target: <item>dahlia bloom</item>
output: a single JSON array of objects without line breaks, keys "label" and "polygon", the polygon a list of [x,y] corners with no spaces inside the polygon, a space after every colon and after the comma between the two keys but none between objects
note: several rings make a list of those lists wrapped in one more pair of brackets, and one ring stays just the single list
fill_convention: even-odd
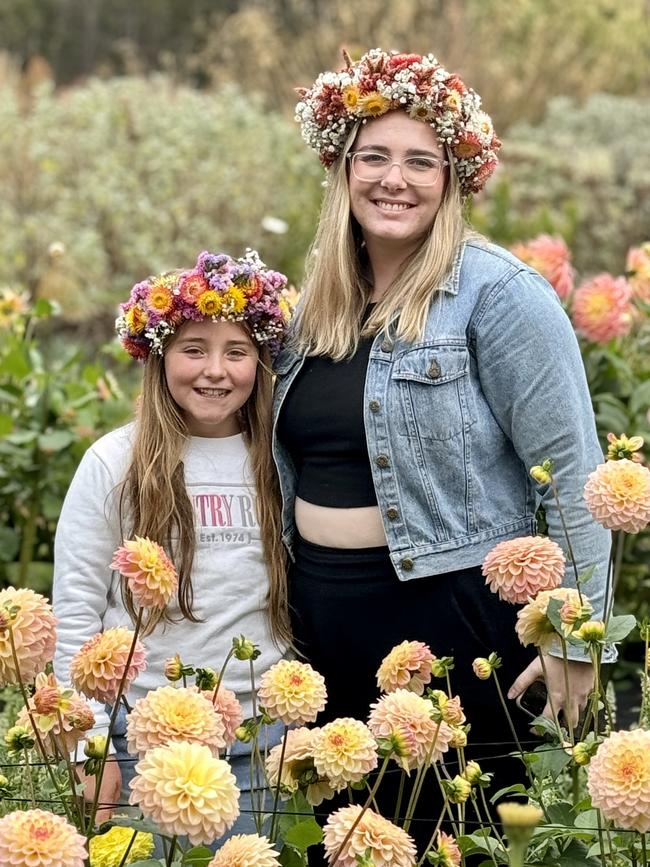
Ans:
[{"label": "dahlia bloom", "polygon": [[390,739],[394,732],[407,734],[409,738],[405,742],[409,749],[404,756],[394,755],[395,761],[407,771],[422,766],[428,759],[429,765],[437,762],[448,749],[452,734],[451,728],[444,722],[437,723],[433,720],[431,703],[416,694],[402,689],[381,697],[372,705],[368,721],[368,727],[377,740]]},{"label": "dahlia bloom", "polygon": [[543,811],[538,807],[530,803],[525,804],[517,802],[503,802],[497,805],[497,810],[500,820],[504,827],[511,828],[535,828],[543,818]]},{"label": "dahlia bloom", "polygon": [[255,834],[248,835],[235,835],[228,839],[209,863],[207,867],[280,867],[279,854],[266,837],[261,837]]},{"label": "dahlia bloom", "polygon": [[0,863],[5,867],[84,867],[87,855],[85,840],[65,818],[50,812],[38,809],[11,812],[0,818]]},{"label": "dahlia bloom", "polygon": [[634,296],[640,300],[650,304],[650,242],[646,242],[639,247],[630,248],[627,255],[626,268],[626,273]]},{"label": "dahlia bloom", "polygon": [[421,696],[424,688],[431,680],[431,664],[435,658],[427,644],[418,641],[404,641],[395,646],[383,660],[377,672],[377,685],[382,692],[389,693],[399,688],[406,688]]},{"label": "dahlia bloom", "polygon": [[[417,856],[414,842],[406,832],[369,808],[364,813],[345,846],[336,862],[337,867],[357,867],[359,858],[364,856],[369,848],[371,862],[379,867],[415,867]],[[330,815],[324,828],[324,848],[331,864],[362,809],[360,805],[351,805],[340,809]]]},{"label": "dahlia bloom", "polygon": [[95,721],[93,712],[85,700],[71,689],[58,685],[53,674],[40,673],[35,680],[36,689],[29,701],[29,714],[26,707],[22,707],[16,719],[16,725],[25,727],[28,731],[32,731],[32,721],[40,734],[43,745],[49,756],[56,753],[54,742],[63,753],[72,753],[86,732],[93,727]]},{"label": "dahlia bloom", "polygon": [[172,686],[165,686],[150,691],[142,698],[137,700],[127,719],[127,745],[129,753],[138,755],[141,759],[146,752],[154,747],[177,741],[193,742],[206,745],[215,757],[226,745],[224,723],[208,698],[193,687],[185,688],[176,688]]},{"label": "dahlia bloom", "polygon": [[560,299],[566,300],[573,290],[575,272],[570,262],[571,252],[562,238],[545,234],[542,234],[528,242],[515,245],[512,249],[513,254],[544,276],[553,287]]},{"label": "dahlia bloom", "polygon": [[548,537],[538,536],[529,536],[503,541],[490,550],[483,563],[482,570],[486,583],[494,593],[498,593],[500,599],[517,604],[525,603],[540,592],[558,587],[561,583],[565,573],[565,557],[560,547]]},{"label": "dahlia bloom", "polygon": [[614,338],[626,335],[630,330],[632,324],[631,287],[623,277],[615,278],[604,272],[594,277],[577,288],[573,295],[572,304],[572,319],[577,330],[589,340],[596,343],[605,343]]},{"label": "dahlia bloom", "polygon": [[358,782],[377,767],[378,759],[374,737],[365,724],[352,718],[339,718],[325,725],[313,739],[313,749],[314,763],[318,774],[327,778],[334,789],[340,790],[346,787],[348,783]]},{"label": "dahlia bloom", "polygon": [[125,677],[127,661],[134,636],[133,630],[121,627],[110,628],[86,641],[72,660],[70,669],[72,682],[76,689],[88,697],[107,703],[113,702],[116,696],[123,676],[125,680],[124,689],[126,693],[130,684],[146,666],[145,650],[140,641],[136,639],[135,648]]},{"label": "dahlia bloom", "polygon": [[131,784],[130,804],[139,806],[144,815],[154,821],[165,835],[186,835],[193,845],[210,843],[221,836],[233,825],[239,814],[239,791],[228,763],[213,756],[206,745],[181,741],[150,749],[135,767],[136,775]]},{"label": "dahlia bloom", "polygon": [[434,854],[434,860],[431,862],[441,867],[460,867],[461,863],[461,852],[454,838],[444,832],[439,831],[435,847],[431,850]]},{"label": "dahlia bloom", "polygon": [[326,702],[326,692],[324,678],[309,665],[293,660],[280,660],[262,675],[258,692],[259,699],[265,710],[272,719],[278,719],[288,725],[294,723],[302,724],[315,721],[318,714],[324,709]]},{"label": "dahlia bloom", "polygon": [[642,729],[630,731],[615,731],[599,746],[587,769],[587,784],[593,806],[601,810],[604,816],[619,827],[644,833],[650,830],[650,732]]},{"label": "dahlia bloom", "polygon": [[[18,661],[20,676],[25,683],[33,681],[37,673],[43,670],[53,656],[56,642],[56,633],[55,628],[57,621],[47,600],[41,595],[28,588],[17,588],[10,587],[0,591],[0,610],[9,614],[10,626]],[[18,682],[18,673],[15,667],[8,629],[0,629],[0,686]]]},{"label": "dahlia bloom", "polygon": [[637,533],[644,529],[650,521],[650,469],[629,459],[623,459],[602,463],[589,475],[585,487],[584,496],[593,517],[606,528],[612,530],[622,530],[629,533]]},{"label": "dahlia bloom", "polygon": [[548,605],[551,599],[558,599],[564,604],[569,603],[573,606],[580,606],[580,599],[577,589],[560,587],[553,590],[542,591],[517,613],[517,620],[515,628],[520,641],[525,646],[532,644],[541,648],[546,648],[552,643],[556,633],[555,628],[547,616]]},{"label": "dahlia bloom", "polygon": [[233,691],[228,689],[221,684],[215,696],[215,690],[205,690],[203,693],[212,704],[216,713],[220,717],[224,727],[224,734],[226,746],[230,746],[236,739],[236,730],[242,723],[244,717],[241,705]]},{"label": "dahlia bloom", "polygon": [[132,844],[133,831],[130,827],[113,826],[107,833],[92,837],[89,846],[91,867],[114,867],[121,864],[127,847],[131,844],[126,860],[123,864],[128,865],[138,861],[148,859],[152,854],[154,847],[153,834],[138,832]]},{"label": "dahlia bloom", "polygon": [[[323,800],[332,798],[336,791],[327,779],[319,775],[315,768],[313,754],[313,741],[321,733],[319,728],[308,729],[303,727],[288,730],[285,736],[286,744],[282,766],[280,795],[283,799],[287,799],[301,787],[307,800],[313,806],[319,806]],[[265,769],[270,788],[277,788],[282,750],[282,742],[271,749],[266,760]]]},{"label": "dahlia bloom", "polygon": [[162,609],[167,605],[178,586],[178,579],[175,567],[163,548],[157,543],[149,539],[136,536],[134,540],[127,540],[114,553],[110,568],[116,570],[125,578],[134,598],[141,607]]}]

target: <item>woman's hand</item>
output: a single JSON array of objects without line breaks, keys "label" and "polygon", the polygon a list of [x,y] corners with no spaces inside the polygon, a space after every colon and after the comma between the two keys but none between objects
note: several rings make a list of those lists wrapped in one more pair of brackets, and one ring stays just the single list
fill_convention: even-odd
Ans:
[{"label": "woman's hand", "polygon": [[[98,825],[110,819],[114,810],[114,806],[101,807],[102,804],[115,805],[119,803],[122,785],[122,779],[119,765],[113,756],[109,756],[105,766],[101,784],[98,803],[100,805],[96,815],[96,821]],[[96,777],[85,774],[83,770],[83,764],[79,763],[75,768],[81,782],[85,784],[84,789],[84,798],[87,803],[92,804],[95,792]]]},{"label": "woman's hand", "polygon": [[573,729],[578,725],[580,712],[585,708],[594,685],[594,671],[590,662],[568,661],[569,694],[567,696],[564,661],[560,658],[544,654],[544,660],[547,676],[545,677],[539,657],[532,661],[513,683],[508,692],[508,699],[517,699],[533,682],[545,680],[549,697],[543,711],[543,716],[553,719],[551,700],[556,714],[563,712],[566,723]]}]

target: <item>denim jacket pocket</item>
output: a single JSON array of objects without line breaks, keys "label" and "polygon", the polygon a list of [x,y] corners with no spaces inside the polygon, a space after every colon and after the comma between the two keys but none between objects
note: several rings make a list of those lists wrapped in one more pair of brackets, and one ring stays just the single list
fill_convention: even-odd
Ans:
[{"label": "denim jacket pocket", "polygon": [[475,422],[475,407],[469,382],[470,368],[468,348],[464,345],[437,342],[408,350],[396,359],[390,378],[397,387],[397,399],[394,408],[398,433],[405,436],[436,440],[447,440],[469,428]]}]

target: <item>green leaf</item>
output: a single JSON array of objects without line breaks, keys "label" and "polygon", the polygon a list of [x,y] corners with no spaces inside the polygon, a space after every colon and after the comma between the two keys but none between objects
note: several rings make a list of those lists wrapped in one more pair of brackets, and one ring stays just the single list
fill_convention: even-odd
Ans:
[{"label": "green leaf", "polygon": [[617,642],[623,640],[637,626],[637,619],[632,615],[611,616],[605,635],[605,641],[610,642]]},{"label": "green leaf", "polygon": [[20,546],[20,536],[15,530],[9,527],[4,527],[0,526],[0,561],[7,563],[13,561],[19,550]]},{"label": "green leaf", "polygon": [[571,758],[564,750],[554,745],[544,745],[533,751],[538,760],[531,765],[531,770],[534,776],[539,779],[549,776],[554,780],[558,777],[563,768],[570,762]]},{"label": "green leaf", "polygon": [[306,855],[302,854],[292,847],[285,845],[280,853],[279,860],[282,867],[307,867]]},{"label": "green leaf", "polygon": [[517,783],[500,789],[490,797],[490,802],[494,804],[494,803],[505,795],[516,794],[527,794],[527,789],[523,784]]},{"label": "green leaf", "polygon": [[184,853],[182,861],[183,867],[206,867],[213,858],[214,854],[211,850],[204,846],[198,846],[189,850]]},{"label": "green leaf", "polygon": [[632,414],[636,414],[638,412],[645,412],[650,404],[650,379],[635,388],[631,395],[629,403],[629,409]]},{"label": "green leaf", "polygon": [[562,635],[562,622],[560,616],[560,611],[564,604],[562,600],[553,598],[549,600],[546,614],[551,623],[558,632]]},{"label": "green leaf", "polygon": [[30,372],[31,368],[25,352],[21,347],[16,347],[6,355],[2,363],[3,371],[16,378],[21,379],[27,376]]},{"label": "green leaf", "polygon": [[567,802],[559,802],[548,805],[547,809],[548,820],[553,824],[561,825],[568,829],[573,827],[575,818],[572,805]]},{"label": "green leaf", "polygon": [[595,564],[589,567],[584,571],[578,575],[578,583],[581,588],[591,579],[595,571]]},{"label": "green leaf", "polygon": [[43,452],[52,453],[60,451],[64,449],[74,441],[74,436],[71,431],[65,430],[58,430],[43,434],[38,437],[38,443],[39,447]]},{"label": "green leaf", "polygon": [[598,811],[594,809],[590,809],[584,811],[576,816],[574,823],[575,827],[595,831],[598,827]]},{"label": "green leaf", "polygon": [[166,835],[162,833],[160,829],[153,821],[144,818],[139,819],[126,816],[122,817],[117,816],[111,818],[109,822],[105,823],[107,830],[114,825],[125,827],[142,832],[164,837],[169,840],[172,839],[171,835]]},{"label": "green leaf", "polygon": [[323,834],[322,830],[314,818],[311,817],[290,827],[286,832],[284,836],[285,843],[290,844],[302,852],[305,852],[309,846],[316,845],[321,842],[323,838]]},{"label": "green leaf", "polygon": [[577,840],[572,840],[568,847],[561,854],[556,867],[600,867],[602,862],[593,858],[588,857],[587,848],[583,843]]},{"label": "green leaf", "polygon": [[57,314],[60,306],[54,302],[44,298],[39,298],[36,302],[33,308],[33,315],[39,318],[45,318]]},{"label": "green leaf", "polygon": [[11,416],[3,413],[4,414],[0,414],[0,436],[5,436],[9,434],[13,429],[14,424],[13,420]]}]

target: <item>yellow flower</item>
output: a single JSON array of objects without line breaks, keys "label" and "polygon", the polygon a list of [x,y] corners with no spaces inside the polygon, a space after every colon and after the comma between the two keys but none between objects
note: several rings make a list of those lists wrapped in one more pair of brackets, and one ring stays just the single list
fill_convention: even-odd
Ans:
[{"label": "yellow flower", "polygon": [[574,635],[582,640],[586,642],[596,642],[604,640],[605,632],[605,625],[603,621],[591,620],[584,623],[575,631]]},{"label": "yellow flower", "polygon": [[644,529],[650,521],[650,469],[626,458],[618,460],[609,460],[599,466],[589,475],[584,492],[586,502],[594,518],[606,528],[612,530],[622,530],[629,533],[637,533]]},{"label": "yellow flower", "polygon": [[84,644],[73,659],[70,668],[71,679],[76,689],[88,697],[110,704],[116,697],[121,680],[125,676],[125,692],[131,683],[146,666],[145,649],[137,639],[126,676],[125,675],[126,666],[134,635],[132,630],[121,627],[114,627],[95,635]]},{"label": "yellow flower", "polygon": [[148,308],[154,313],[159,315],[163,315],[169,311],[173,304],[174,297],[172,293],[172,288],[175,284],[176,278],[161,276],[153,280],[148,291],[145,302]]},{"label": "yellow flower", "polygon": [[255,834],[249,835],[235,835],[229,838],[217,852],[213,859],[209,862],[208,867],[280,867],[279,854],[266,837],[261,837]]},{"label": "yellow flower", "polygon": [[139,334],[143,332],[146,326],[148,319],[147,313],[137,304],[134,304],[124,315],[124,320],[128,331],[132,334]]},{"label": "yellow flower", "polygon": [[211,701],[194,687],[184,688],[176,688],[172,686],[165,686],[150,691],[142,698],[137,701],[127,719],[127,736],[128,752],[143,757],[147,751],[155,747],[175,741],[195,742],[206,745],[214,755],[218,755],[219,750],[225,748],[225,727],[221,717],[216,713]]},{"label": "yellow flower", "polygon": [[472,667],[475,675],[482,680],[488,680],[492,674],[493,668],[488,659],[486,658],[476,658],[473,662]]},{"label": "yellow flower", "polygon": [[594,807],[601,810],[605,817],[626,830],[634,830],[644,833],[650,830],[650,732],[640,729],[629,731],[617,731],[612,733],[598,748],[587,769],[587,785]]},{"label": "yellow flower", "polygon": [[157,542],[137,536],[132,540],[126,540],[114,553],[110,568],[117,570],[125,579],[135,599],[140,606],[163,609],[177,590],[178,579],[175,567],[162,547]]},{"label": "yellow flower", "polygon": [[551,644],[556,633],[553,625],[547,616],[548,605],[551,599],[558,599],[564,603],[568,601],[575,605],[580,605],[579,597],[577,589],[560,587],[553,590],[541,591],[537,596],[517,613],[516,631],[520,641],[525,646],[532,644],[542,648],[547,647]]},{"label": "yellow flower", "polygon": [[[283,799],[287,799],[300,788],[304,791],[307,801],[314,806],[320,805],[323,800],[333,797],[335,791],[327,779],[319,775],[315,768],[313,754],[313,742],[320,732],[319,728],[309,729],[305,727],[289,729],[284,739],[286,743],[282,765],[281,784],[280,792]],[[282,743],[272,748],[266,760],[265,768],[269,784],[273,788],[277,787],[282,747]]]},{"label": "yellow flower", "polygon": [[543,817],[543,810],[530,803],[525,804],[514,802],[504,802],[497,805],[497,811],[505,832],[509,839],[511,845],[522,846],[527,843],[531,836],[535,827],[539,824]]},{"label": "yellow flower", "polygon": [[324,709],[326,702],[326,692],[324,678],[309,665],[293,660],[280,660],[262,675],[258,694],[260,701],[271,718],[282,720],[285,724],[314,722],[318,714]]},{"label": "yellow flower", "polygon": [[354,112],[358,105],[360,94],[357,86],[353,84],[343,88],[341,95],[342,101],[344,105],[349,111]]},{"label": "yellow flower", "polygon": [[221,313],[225,315],[230,313],[239,314],[247,307],[247,298],[245,292],[240,288],[233,285],[222,295]]},{"label": "yellow flower", "polygon": [[0,609],[10,616],[4,618],[10,622],[10,627],[0,630],[0,686],[18,681],[11,644],[10,629],[12,634],[21,677],[25,682],[31,682],[53,657],[56,640],[56,620],[45,597],[27,588],[18,589],[10,587],[0,591]]},{"label": "yellow flower", "polygon": [[5,328],[12,325],[17,320],[26,315],[29,309],[29,299],[26,293],[15,292],[8,288],[0,288],[0,328]]},{"label": "yellow flower", "polygon": [[449,802],[453,804],[461,804],[465,802],[471,794],[472,785],[464,776],[456,775],[450,780],[444,779],[442,783]]},{"label": "yellow flower", "polygon": [[644,445],[644,439],[640,436],[634,436],[629,438],[623,433],[618,437],[614,434],[610,432],[607,437],[608,443],[607,460],[613,460],[628,459],[637,462],[641,461],[638,452]]},{"label": "yellow flower", "polygon": [[239,814],[239,791],[234,777],[227,762],[214,757],[207,746],[195,743],[177,742],[153,748],[136,765],[136,775],[131,784],[130,804],[139,806],[145,816],[152,819],[166,835],[186,835],[194,846],[209,843],[221,836],[233,825]]},{"label": "yellow flower", "polygon": [[[415,867],[416,859],[416,849],[412,839],[406,832],[369,808],[364,813],[341,852],[336,863],[338,867],[358,867],[359,861],[370,849],[370,863],[387,867]],[[327,857],[331,864],[357,819],[362,809],[359,805],[351,805],[340,809],[330,815],[324,829],[324,844]]]},{"label": "yellow flower", "polygon": [[386,113],[390,107],[390,101],[376,91],[373,91],[360,97],[357,104],[359,113],[368,116],[377,117]]},{"label": "yellow flower", "polygon": [[473,785],[479,780],[482,775],[482,772],[479,764],[475,761],[471,760],[467,764],[463,772],[462,776]]},{"label": "yellow flower", "polygon": [[87,853],[85,840],[65,818],[50,812],[38,809],[12,812],[0,818],[0,864],[4,867],[84,867]]},{"label": "yellow flower", "polygon": [[[126,865],[149,858],[153,851],[154,843],[152,834],[138,832],[132,844],[131,841],[135,832],[130,827],[113,826],[107,833],[91,838],[89,846],[91,867],[116,867],[122,863]],[[131,844],[127,858],[123,861],[124,854],[129,844]]]},{"label": "yellow flower", "polygon": [[222,295],[215,291],[210,289],[202,293],[196,300],[197,309],[205,316],[216,316],[221,312],[222,304]]},{"label": "yellow flower", "polygon": [[387,693],[392,692],[399,688],[405,688],[421,696],[425,686],[431,679],[431,664],[435,658],[427,644],[417,641],[404,641],[395,646],[383,660],[377,672],[377,684],[381,691]]},{"label": "yellow flower", "polygon": [[376,767],[378,762],[374,737],[366,725],[359,721],[351,718],[339,718],[325,725],[313,740],[313,749],[314,761],[317,772],[329,780],[333,788],[341,791],[347,784],[360,781]]}]

